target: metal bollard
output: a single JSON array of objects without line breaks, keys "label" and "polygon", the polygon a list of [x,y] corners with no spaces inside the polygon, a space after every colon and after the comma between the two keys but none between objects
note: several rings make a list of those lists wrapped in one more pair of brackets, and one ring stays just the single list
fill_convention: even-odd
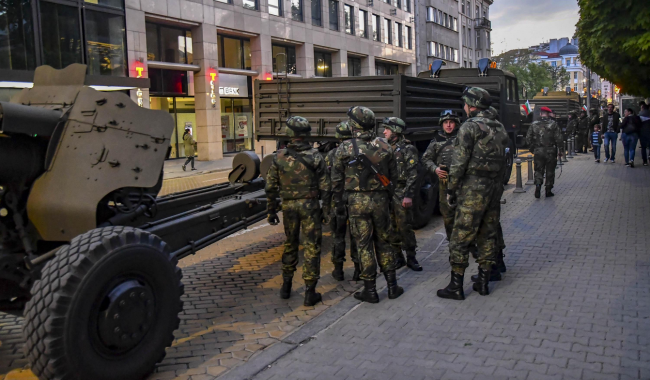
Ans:
[{"label": "metal bollard", "polygon": [[527,159],[528,167],[527,165],[528,171],[528,176],[527,181],[525,185],[533,185],[534,183],[534,178],[533,161],[533,157],[529,155],[528,157],[527,155]]},{"label": "metal bollard", "polygon": [[574,157],[573,150],[574,152],[573,145],[573,138],[569,138],[568,141],[568,158],[574,158]]},{"label": "metal bollard", "polygon": [[514,191],[512,192],[517,193],[524,193],[527,191],[523,189],[522,182],[521,163],[521,159],[517,159],[515,160],[516,166],[516,187]]},{"label": "metal bollard", "polygon": [[563,150],[562,159],[563,162],[568,162],[567,156],[568,148],[568,140],[566,140],[565,143],[565,149]]}]

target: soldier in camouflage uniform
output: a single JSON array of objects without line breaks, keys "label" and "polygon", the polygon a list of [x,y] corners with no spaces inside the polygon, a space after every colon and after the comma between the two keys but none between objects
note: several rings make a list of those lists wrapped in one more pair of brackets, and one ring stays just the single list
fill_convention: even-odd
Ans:
[{"label": "soldier in camouflage uniform", "polygon": [[446,288],[438,290],[437,295],[442,298],[464,300],[463,282],[465,270],[468,266],[469,247],[475,241],[478,247],[479,257],[477,261],[479,265],[479,276],[472,288],[481,295],[488,295],[490,274],[496,258],[500,203],[500,193],[503,183],[506,149],[509,144],[509,139],[504,127],[489,110],[492,101],[490,96],[486,90],[474,87],[465,90],[462,98],[465,103],[464,109],[469,118],[459,129],[455,144],[449,176],[447,192],[447,200],[452,207],[456,204],[456,212],[449,249],[452,270],[450,283]]},{"label": "soldier in camouflage uniform", "polygon": [[[342,215],[332,215],[330,225],[334,241],[333,243],[331,257],[335,267],[331,275],[338,281],[344,281],[344,276],[343,265],[345,261],[345,239],[348,229],[348,217],[347,212]],[[359,281],[360,269],[356,243],[350,233],[350,248],[351,258],[354,264],[354,273],[352,279],[354,281]],[[342,142],[352,137],[352,132],[346,120],[337,125],[335,135],[338,140]],[[331,170],[334,164],[335,156],[337,150],[336,148],[329,151],[326,156],[326,163],[328,167],[328,171],[331,176]],[[346,201],[344,193],[344,203]],[[332,209],[335,209],[333,204]]]},{"label": "soldier in camouflage uniform", "polygon": [[554,196],[551,190],[553,188],[555,177],[555,170],[558,157],[561,157],[558,151],[558,147],[562,146],[563,143],[560,129],[556,123],[549,118],[549,114],[552,112],[550,108],[543,106],[540,113],[541,119],[532,123],[528,130],[526,137],[526,142],[530,150],[534,155],[534,179],[536,187],[535,194],[536,199],[541,197],[541,187],[544,181],[544,175],[546,172],[546,197],[550,197]]},{"label": "soldier in camouflage uniform", "polygon": [[[268,222],[273,225],[279,224],[277,198],[281,198],[285,233],[286,237],[282,259],[283,284],[280,293],[281,298],[286,299],[290,297],[293,276],[298,263],[300,230],[302,229],[304,253],[303,278],[306,286],[304,306],[312,306],[322,300],[321,295],[315,291],[320,273],[320,258],[322,233],[321,222],[329,223],[329,208],[331,204],[330,179],[323,156],[303,138],[310,135],[311,127],[305,117],[293,116],[286,121],[286,135],[292,139],[285,149],[277,151],[267,175],[266,191],[268,200]],[[318,198],[323,199],[323,212],[322,214]]]},{"label": "soldier in camouflage uniform", "polygon": [[578,143],[577,147],[578,153],[588,153],[589,142],[589,119],[587,116],[587,112],[583,110],[580,114],[580,117],[578,123]]},{"label": "soldier in camouflage uniform", "polygon": [[577,115],[575,112],[571,112],[570,114],[569,112],[569,119],[567,124],[566,133],[564,137],[566,139],[572,138],[576,137],[578,130],[578,120]]},{"label": "soldier in camouflage uniform", "polygon": [[594,151],[591,139],[591,137],[593,134],[595,125],[600,124],[600,119],[598,109],[591,109],[590,114],[591,112],[591,115],[589,119],[589,126],[588,139],[589,147],[592,148],[591,151],[592,152]]},{"label": "soldier in camouflage uniform", "polygon": [[428,171],[439,178],[439,208],[442,215],[447,237],[450,242],[453,227],[455,212],[447,202],[447,187],[449,171],[457,134],[457,130],[460,125],[460,119],[456,113],[451,110],[445,110],[441,114],[438,124],[442,126],[442,130],[437,133],[432,140],[422,158],[423,164]]},{"label": "soldier in camouflage uniform", "polygon": [[407,126],[402,119],[393,117],[383,119],[384,135],[390,144],[394,152],[398,175],[397,181],[394,185],[391,210],[393,226],[401,238],[401,249],[406,252],[406,261],[400,251],[397,268],[401,268],[405,265],[415,271],[422,271],[422,268],[416,259],[416,238],[412,227],[413,219],[412,207],[418,173],[418,167],[419,155],[417,149],[402,135]]},{"label": "soldier in camouflage uniform", "polygon": [[348,110],[349,124],[353,132],[353,138],[341,143],[336,153],[332,174],[333,197],[337,216],[346,213],[345,191],[347,198],[347,210],[349,217],[351,233],[357,243],[361,273],[360,277],[364,282],[364,290],[355,294],[355,298],[365,302],[378,303],[379,299],[376,289],[377,263],[386,278],[389,299],[398,298],[404,291],[397,284],[395,269],[397,255],[401,245],[391,226],[389,207],[390,197],[389,189],[390,183],[396,183],[398,176],[394,155],[389,143],[384,139],[375,136],[372,130],[375,126],[375,117],[373,112],[366,107],[356,106]]}]

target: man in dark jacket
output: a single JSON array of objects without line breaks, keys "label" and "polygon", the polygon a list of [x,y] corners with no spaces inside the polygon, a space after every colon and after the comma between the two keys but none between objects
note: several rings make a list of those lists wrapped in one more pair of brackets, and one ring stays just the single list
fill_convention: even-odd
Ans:
[{"label": "man in dark jacket", "polygon": [[633,108],[628,108],[624,110],[625,117],[621,125],[621,132],[625,135],[624,146],[624,156],[627,166],[634,168],[635,149],[639,139],[639,133],[641,129],[641,119],[634,112]]},{"label": "man in dark jacket", "polygon": [[649,107],[645,102],[641,102],[640,105],[641,109],[639,115],[641,122],[641,129],[639,135],[641,144],[643,164],[644,166],[648,166],[648,151],[650,148],[650,111]]},{"label": "man in dark jacket", "polygon": [[606,158],[604,162],[608,162],[610,159],[610,142],[611,144],[611,160],[613,164],[615,161],[616,146],[618,134],[620,129],[619,125],[620,121],[620,114],[614,111],[614,105],[610,103],[607,107],[607,113],[604,114],[601,119],[601,127],[604,138],[604,149]]}]

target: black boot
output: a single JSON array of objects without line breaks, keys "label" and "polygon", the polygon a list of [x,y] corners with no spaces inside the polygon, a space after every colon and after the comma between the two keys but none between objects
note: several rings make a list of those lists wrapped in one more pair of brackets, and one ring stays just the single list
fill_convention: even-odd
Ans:
[{"label": "black boot", "polygon": [[[492,282],[496,281],[500,281],[502,280],[501,273],[497,267],[496,265],[493,265],[491,270],[490,272],[490,276],[489,281]],[[471,276],[471,281],[475,283],[478,282],[478,275],[475,275]]]},{"label": "black boot", "polygon": [[332,273],[332,277],[338,281],[344,281],[344,274],[343,267],[343,263],[335,263],[334,265],[335,267]]},{"label": "black boot", "polygon": [[415,256],[415,252],[411,253],[413,254],[408,254],[407,257],[407,262],[406,264],[411,270],[416,271],[422,271],[423,269],[422,267],[416,259]]},{"label": "black boot", "polygon": [[379,302],[378,294],[376,288],[376,280],[364,280],[364,289],[360,292],[354,294],[355,299],[365,302],[371,303],[375,304]]},{"label": "black boot", "polygon": [[464,275],[451,271],[451,280],[449,284],[446,288],[437,291],[437,296],[441,298],[451,299],[458,300],[465,300],[463,285]]},{"label": "black boot", "polygon": [[361,272],[360,268],[360,264],[355,262],[354,265],[354,271],[352,279],[354,281],[359,281],[360,279],[360,272]]},{"label": "black boot", "polygon": [[403,288],[398,286],[397,283],[396,274],[395,270],[385,271],[384,275],[387,283],[388,293],[388,299],[395,299],[402,295],[404,292]]},{"label": "black boot", "polygon": [[292,285],[292,281],[293,275],[289,275],[283,274],[283,283],[281,287],[280,293],[280,297],[283,299],[289,299],[290,297]]},{"label": "black boot", "polygon": [[472,256],[475,260],[478,260],[478,249],[476,245],[475,244],[471,244],[468,249]]},{"label": "black boot", "polygon": [[396,270],[400,269],[406,265],[406,261],[404,255],[400,250],[397,254],[396,259]]},{"label": "black boot", "polygon": [[541,185],[536,185],[535,194],[534,193],[535,198],[540,198],[541,196]]},{"label": "black boot", "polygon": [[479,294],[484,296],[489,294],[489,286],[488,288],[489,283],[490,271],[484,270],[483,268],[479,268],[478,281],[473,284],[473,289],[479,293]]},{"label": "black boot", "polygon": [[547,186],[546,189],[545,196],[548,197],[553,197],[554,195],[551,190],[552,188],[551,186]]},{"label": "black boot", "polygon": [[507,270],[504,260],[504,256],[503,251],[500,251],[497,255],[496,265],[497,267],[501,273],[505,273]]},{"label": "black boot", "polygon": [[312,281],[305,281],[306,289],[305,297],[304,302],[304,306],[313,306],[319,302],[322,302],[322,298],[321,294],[315,291],[317,283],[317,279]]}]

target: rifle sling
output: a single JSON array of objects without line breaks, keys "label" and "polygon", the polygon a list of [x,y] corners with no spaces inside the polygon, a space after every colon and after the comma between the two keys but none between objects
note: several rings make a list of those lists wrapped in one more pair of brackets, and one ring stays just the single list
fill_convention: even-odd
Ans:
[{"label": "rifle sling", "polygon": [[310,165],[304,160],[302,156],[297,153],[297,152],[289,148],[286,148],[287,153],[307,168],[312,174],[316,174],[316,169]]}]

